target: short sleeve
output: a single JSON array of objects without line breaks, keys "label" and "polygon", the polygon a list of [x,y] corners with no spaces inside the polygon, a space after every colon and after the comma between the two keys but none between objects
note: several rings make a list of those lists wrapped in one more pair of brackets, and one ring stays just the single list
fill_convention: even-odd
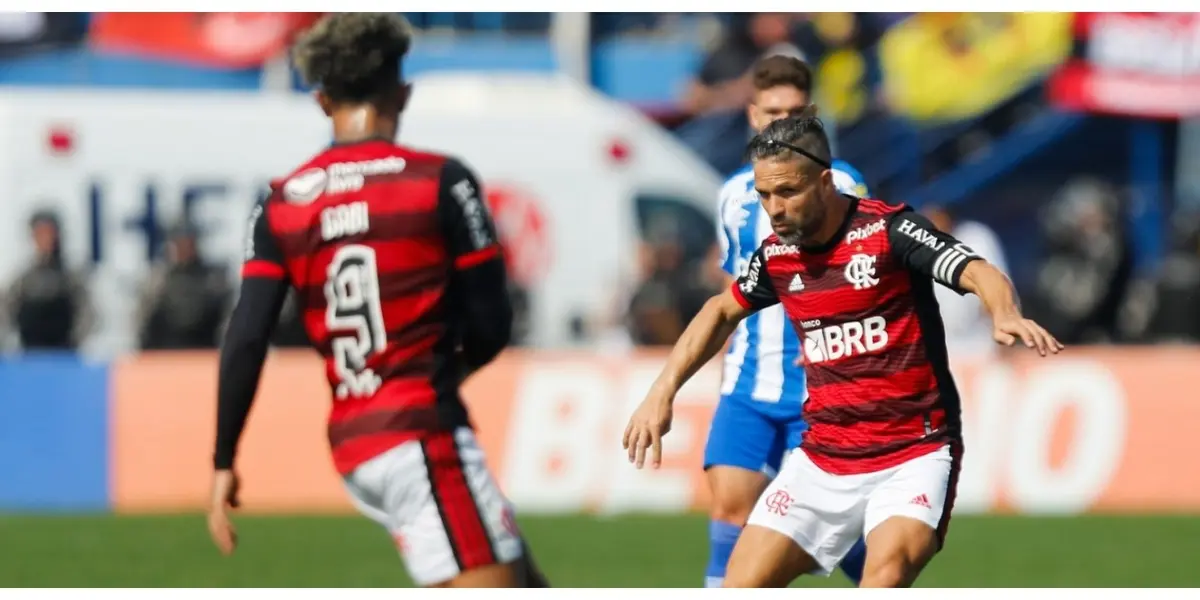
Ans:
[{"label": "short sleeve", "polygon": [[977,253],[950,234],[939,230],[925,217],[908,209],[894,215],[889,225],[889,240],[893,256],[907,269],[928,277],[961,295],[965,293],[959,283],[962,273],[970,262],[982,259]]},{"label": "short sleeve", "polygon": [[442,168],[439,186],[438,211],[442,221],[448,249],[456,268],[465,269],[501,256],[496,228],[484,199],[483,191],[477,178],[462,162],[448,157]]},{"label": "short sleeve", "polygon": [[732,285],[731,290],[735,298],[743,308],[756,311],[764,309],[779,303],[779,300],[768,272],[763,250],[764,246],[760,246],[751,257],[746,270]]},{"label": "short sleeve", "polygon": [[286,278],[285,259],[277,241],[271,231],[269,223],[268,199],[255,204],[251,211],[247,226],[242,273],[243,279],[255,277],[281,280]]}]

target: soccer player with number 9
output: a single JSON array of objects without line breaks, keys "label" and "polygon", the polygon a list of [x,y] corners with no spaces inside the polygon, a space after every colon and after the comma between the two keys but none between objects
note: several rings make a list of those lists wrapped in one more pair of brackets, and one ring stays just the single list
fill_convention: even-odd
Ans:
[{"label": "soccer player with number 9", "polygon": [[295,289],[309,339],[324,359],[334,399],[327,426],[333,461],[355,506],[393,534],[412,578],[418,585],[461,587],[546,587],[516,526],[511,506],[488,471],[458,391],[464,376],[490,362],[510,341],[512,323],[505,269],[480,185],[469,169],[455,159],[398,146],[393,142],[412,87],[401,78],[400,64],[411,43],[411,29],[401,16],[389,13],[339,13],[326,17],[298,42],[293,57],[332,124],[334,144],[273,185],[270,196],[251,211],[241,292],[221,351],[213,486],[208,525],[215,544],[228,555],[237,545],[227,509],[237,506],[238,480],[233,470],[236,449],[257,388],[272,328],[289,287]]}]

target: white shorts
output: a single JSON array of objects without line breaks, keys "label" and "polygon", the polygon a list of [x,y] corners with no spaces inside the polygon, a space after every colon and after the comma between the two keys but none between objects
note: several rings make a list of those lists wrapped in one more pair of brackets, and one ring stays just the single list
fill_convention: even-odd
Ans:
[{"label": "white shorts", "polygon": [[411,577],[417,585],[426,586],[445,582],[470,569],[513,562],[522,556],[523,544],[515,523],[513,510],[486,467],[483,452],[470,429],[463,427],[452,433],[436,434],[402,444],[362,464],[343,480],[355,506],[365,515],[384,526],[393,536]]},{"label": "white shorts", "polygon": [[865,536],[886,519],[897,516],[909,517],[923,522],[937,531],[941,543],[948,525],[960,461],[952,453],[949,445],[882,471],[850,475],[833,475],[817,467],[802,449],[792,452],[776,477],[760,497],[747,523],[767,528],[789,537],[816,561],[819,566],[812,574],[827,575],[833,571],[861,536]]}]

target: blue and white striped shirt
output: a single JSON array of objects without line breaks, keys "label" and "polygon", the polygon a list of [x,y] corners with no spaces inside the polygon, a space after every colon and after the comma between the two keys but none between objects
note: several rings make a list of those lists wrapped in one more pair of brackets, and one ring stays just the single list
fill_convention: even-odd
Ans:
[{"label": "blue and white striped shirt", "polygon": [[[796,407],[805,396],[803,369],[796,365],[800,349],[798,336],[786,318],[782,306],[777,305],[752,315],[741,322],[725,355],[721,394],[746,398],[763,403],[762,410],[783,417],[796,415]],[[719,231],[718,238],[722,252],[722,269],[732,277],[740,275],[763,240],[772,233],[769,219],[754,188],[753,171],[749,165],[730,176],[721,189],[718,210]],[[864,197],[868,191],[863,178],[858,171],[843,161],[834,160],[834,184],[844,193]]]}]

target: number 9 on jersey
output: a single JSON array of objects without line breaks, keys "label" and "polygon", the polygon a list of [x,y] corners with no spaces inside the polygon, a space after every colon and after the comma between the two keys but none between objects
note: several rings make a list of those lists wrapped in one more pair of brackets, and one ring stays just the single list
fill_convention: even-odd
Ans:
[{"label": "number 9 on jersey", "polygon": [[329,265],[324,289],[327,303],[326,321],[336,372],[341,381],[336,390],[336,398],[341,399],[373,395],[378,389],[383,381],[367,363],[370,357],[386,348],[387,339],[381,304],[375,249],[362,245],[347,245],[338,249]]}]

